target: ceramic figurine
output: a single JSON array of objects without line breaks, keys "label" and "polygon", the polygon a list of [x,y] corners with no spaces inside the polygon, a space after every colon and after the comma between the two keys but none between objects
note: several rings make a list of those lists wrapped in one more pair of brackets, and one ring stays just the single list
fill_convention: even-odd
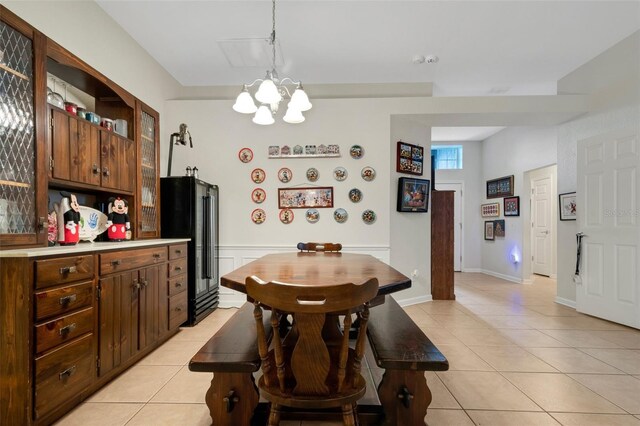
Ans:
[{"label": "ceramic figurine", "polygon": [[55,203],[54,207],[57,216],[58,234],[58,243],[61,245],[74,245],[78,243],[79,239],[79,229],[80,217],[79,206],[75,195],[65,191],[61,191],[60,193],[63,197],[60,203]]},{"label": "ceramic figurine", "polygon": [[128,213],[128,202],[120,197],[113,197],[109,199],[109,211],[107,224],[108,228],[108,238],[112,241],[124,241],[126,238],[127,231],[130,230],[130,221]]}]

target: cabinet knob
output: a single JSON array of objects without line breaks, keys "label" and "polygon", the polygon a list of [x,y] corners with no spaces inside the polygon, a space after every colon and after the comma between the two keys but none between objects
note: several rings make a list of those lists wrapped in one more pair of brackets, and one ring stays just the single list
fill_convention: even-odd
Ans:
[{"label": "cabinet knob", "polygon": [[133,281],[132,286],[132,288],[135,288],[140,289],[141,288],[141,284],[137,281]]},{"label": "cabinet knob", "polygon": [[104,177],[109,177],[110,175],[109,169],[105,167],[102,172]]},{"label": "cabinet knob", "polygon": [[143,280],[141,283],[142,286],[146,288],[148,286],[148,282],[147,280]]},{"label": "cabinet knob", "polygon": [[101,169],[95,164],[93,164],[92,169],[93,174],[99,174],[101,171]]}]

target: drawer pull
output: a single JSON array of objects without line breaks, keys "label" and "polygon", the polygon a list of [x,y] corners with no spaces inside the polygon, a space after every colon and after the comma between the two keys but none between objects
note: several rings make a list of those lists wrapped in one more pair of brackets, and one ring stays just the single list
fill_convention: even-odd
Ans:
[{"label": "drawer pull", "polygon": [[182,254],[182,250],[181,249],[177,249],[176,248],[175,253],[179,255],[180,254]]},{"label": "drawer pull", "polygon": [[70,295],[61,297],[60,296],[59,302],[62,306],[66,307],[77,300],[77,295],[75,294]]},{"label": "drawer pull", "polygon": [[64,380],[65,380],[74,374],[75,374],[76,370],[76,365],[73,365],[73,366],[59,373],[59,380],[63,381]]},{"label": "drawer pull", "polygon": [[176,312],[180,312],[182,311],[182,307],[181,306],[177,306],[175,309]]},{"label": "drawer pull", "polygon": [[181,266],[177,266],[173,269],[176,271],[182,271],[182,267]]},{"label": "drawer pull", "polygon": [[180,282],[176,282],[175,285],[175,287],[179,288],[182,287],[183,284]]},{"label": "drawer pull", "polygon": [[155,257],[156,259],[161,257],[161,254],[159,253],[153,253],[152,257],[153,255],[154,259]]},{"label": "drawer pull", "polygon": [[59,273],[62,275],[73,273],[77,273],[77,269],[76,266],[66,266],[68,267],[63,267],[59,269]]},{"label": "drawer pull", "polygon": [[122,264],[122,261],[119,259],[115,260],[114,260],[110,263],[114,266],[117,266]]},{"label": "drawer pull", "polygon": [[61,328],[60,327],[59,334],[60,336],[65,337],[76,329],[77,326],[76,323],[71,323],[73,324],[70,324]]}]

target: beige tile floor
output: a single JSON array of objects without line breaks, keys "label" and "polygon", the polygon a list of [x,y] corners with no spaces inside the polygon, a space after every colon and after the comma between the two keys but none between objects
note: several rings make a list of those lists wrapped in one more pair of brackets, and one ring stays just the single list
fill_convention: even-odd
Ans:
[{"label": "beige tile floor", "polygon": [[[425,421],[429,425],[571,425],[579,426],[640,425],[640,331],[590,317],[555,303],[555,281],[540,277],[531,285],[519,285],[481,274],[456,274],[456,301],[435,301],[407,307],[407,312],[449,359],[451,371],[425,374],[434,398]],[[186,366],[190,358],[236,310],[220,308],[194,328],[186,328],[168,342],[90,398],[60,421],[57,425],[129,425],[210,425],[210,420],[203,396],[211,380],[208,374],[190,372]],[[283,426],[332,426],[340,423],[282,421]]]}]

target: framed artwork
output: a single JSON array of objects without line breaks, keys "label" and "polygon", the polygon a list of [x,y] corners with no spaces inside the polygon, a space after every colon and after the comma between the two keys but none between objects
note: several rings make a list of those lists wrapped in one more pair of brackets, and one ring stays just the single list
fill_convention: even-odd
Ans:
[{"label": "framed artwork", "polygon": [[481,206],[481,216],[484,217],[499,217],[500,215],[500,203],[495,202],[497,203],[493,203],[483,204]]},{"label": "framed artwork", "polygon": [[422,176],[423,172],[424,148],[416,145],[414,145],[399,141],[397,144],[397,159],[396,172]]},{"label": "framed artwork", "polygon": [[576,198],[576,192],[571,192],[569,193],[559,194],[559,206],[560,220],[565,221],[572,220],[576,220],[576,213],[577,209]]},{"label": "framed artwork", "polygon": [[416,212],[420,213],[428,211],[428,205],[430,184],[430,180],[411,178],[405,178],[403,177],[398,179],[397,207],[397,211],[402,212]]},{"label": "framed artwork", "polygon": [[493,240],[495,239],[494,234],[494,222],[492,221],[485,221],[484,235],[484,239],[487,240]]},{"label": "framed artwork", "polygon": [[506,197],[503,199],[504,209],[504,217],[511,216],[519,216],[519,196],[515,196],[513,197]]},{"label": "framed artwork", "polygon": [[505,220],[495,220],[494,223],[494,237],[505,237]]},{"label": "framed artwork", "polygon": [[278,188],[278,209],[311,208],[333,208],[333,187],[309,187],[307,188]]},{"label": "framed artwork", "polygon": [[513,196],[514,192],[514,175],[504,177],[486,181],[486,199],[496,198],[500,198],[504,197]]}]

